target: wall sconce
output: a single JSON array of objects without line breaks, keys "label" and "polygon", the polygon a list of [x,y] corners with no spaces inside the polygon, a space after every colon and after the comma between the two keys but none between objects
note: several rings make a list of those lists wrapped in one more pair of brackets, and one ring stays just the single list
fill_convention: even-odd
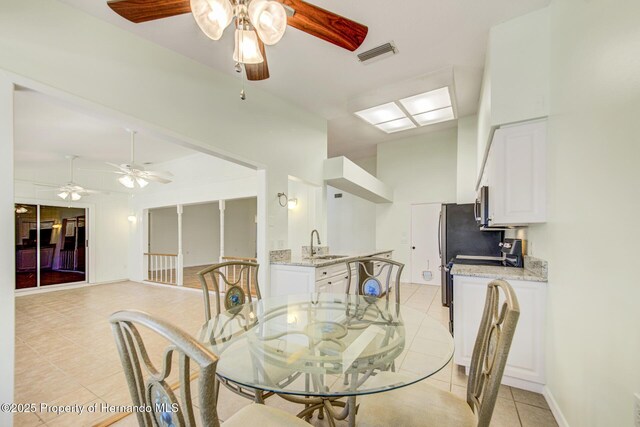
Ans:
[{"label": "wall sconce", "polygon": [[278,201],[281,207],[288,207],[289,209],[293,209],[297,207],[298,203],[298,199],[296,198],[291,198],[290,200],[286,194],[281,192],[282,193],[277,193]]}]

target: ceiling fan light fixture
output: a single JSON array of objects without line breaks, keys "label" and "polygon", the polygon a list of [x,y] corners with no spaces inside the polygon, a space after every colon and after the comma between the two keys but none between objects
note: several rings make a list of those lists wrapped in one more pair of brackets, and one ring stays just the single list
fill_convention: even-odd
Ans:
[{"label": "ceiling fan light fixture", "polygon": [[146,180],[142,178],[138,177],[136,177],[135,180],[141,189],[147,186],[149,182]]},{"label": "ceiling fan light fixture", "polygon": [[270,0],[253,0],[249,5],[248,12],[249,18],[261,40],[268,45],[274,45],[282,38],[285,32],[287,24],[287,14],[285,9],[281,3]]},{"label": "ceiling fan light fixture", "polygon": [[191,9],[195,20],[202,31],[210,38],[214,40],[219,40],[227,26],[229,25],[233,17],[233,9],[229,0],[190,0]]},{"label": "ceiling fan light fixture", "polygon": [[68,198],[69,194],[69,192],[63,191],[59,193],[58,192],[57,196],[64,200],[66,200]]},{"label": "ceiling fan light fixture", "polygon": [[79,193],[73,192],[70,194],[72,202],[73,201],[77,201],[80,200],[82,196]]},{"label": "ceiling fan light fixture", "polygon": [[255,31],[243,29],[235,29],[235,47],[233,55],[233,60],[240,63],[249,64],[257,64],[262,63],[264,59],[260,51],[258,41],[258,37]]},{"label": "ceiling fan light fixture", "polygon": [[135,187],[134,180],[128,175],[124,175],[119,178],[118,179],[119,182],[124,186],[131,189]]}]

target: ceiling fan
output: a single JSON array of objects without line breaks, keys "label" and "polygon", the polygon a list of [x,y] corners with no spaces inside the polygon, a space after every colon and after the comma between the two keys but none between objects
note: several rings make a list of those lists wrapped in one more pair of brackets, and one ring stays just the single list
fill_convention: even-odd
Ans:
[{"label": "ceiling fan", "polygon": [[43,191],[57,191],[57,196],[64,200],[77,201],[86,195],[100,193],[100,191],[87,189],[74,182],[74,169],[73,165],[74,161],[78,156],[70,155],[65,157],[69,160],[69,181],[65,184],[61,186],[55,186],[43,184],[36,184],[40,186],[52,187],[55,189]]},{"label": "ceiling fan", "polygon": [[236,70],[240,72],[243,63],[248,80],[263,80],[269,78],[269,73],[264,44],[272,45],[279,41],[288,25],[350,51],[354,51],[363,43],[368,31],[368,27],[346,18],[301,0],[116,0],[108,1],[108,6],[119,15],[132,22],[137,23],[160,19],[191,12],[202,31],[211,38],[217,41],[235,16],[235,42],[234,59],[236,63]]},{"label": "ceiling fan", "polygon": [[119,170],[110,172],[121,175],[118,179],[119,182],[126,187],[131,189],[136,187],[136,185],[140,188],[146,187],[150,181],[166,184],[172,182],[169,177],[173,176],[169,171],[154,171],[146,170],[143,166],[135,164],[135,139],[136,131],[130,130],[131,140],[131,159],[129,163],[122,164],[118,165],[113,163],[106,162],[106,164]]}]

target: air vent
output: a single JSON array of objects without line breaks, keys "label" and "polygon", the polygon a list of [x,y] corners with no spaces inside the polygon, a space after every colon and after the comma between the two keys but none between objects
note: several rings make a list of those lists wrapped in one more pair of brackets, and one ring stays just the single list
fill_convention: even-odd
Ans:
[{"label": "air vent", "polygon": [[342,193],[338,193],[334,195],[334,198],[342,198],[343,196],[343,194]]},{"label": "air vent", "polygon": [[357,55],[360,62],[364,62],[363,63],[371,61],[375,59],[381,59],[388,56],[398,53],[398,49],[393,42],[389,42],[369,50],[361,53]]}]

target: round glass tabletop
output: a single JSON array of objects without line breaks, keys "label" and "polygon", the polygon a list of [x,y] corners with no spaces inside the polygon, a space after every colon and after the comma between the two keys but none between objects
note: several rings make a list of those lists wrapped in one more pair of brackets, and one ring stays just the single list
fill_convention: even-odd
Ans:
[{"label": "round glass tabletop", "polygon": [[220,357],[217,367],[218,375],[230,381],[244,386],[278,393],[308,396],[352,396],[378,392],[405,386],[427,378],[446,366],[453,354],[453,338],[445,327],[423,312],[383,299],[355,295],[315,293],[261,299],[222,313],[203,325],[198,335],[199,340]]}]

